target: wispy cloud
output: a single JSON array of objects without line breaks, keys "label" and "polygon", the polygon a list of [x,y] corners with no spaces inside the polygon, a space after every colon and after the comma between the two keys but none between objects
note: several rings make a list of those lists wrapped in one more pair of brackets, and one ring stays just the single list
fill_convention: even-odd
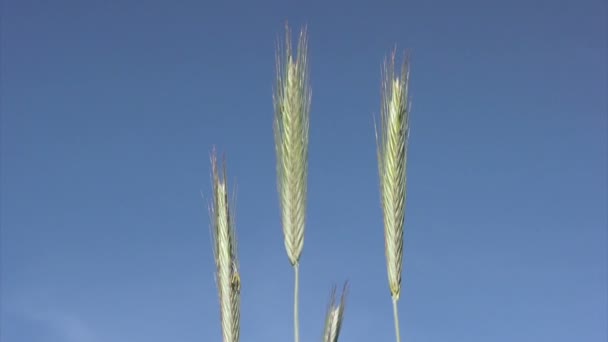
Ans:
[{"label": "wispy cloud", "polygon": [[82,318],[76,315],[64,312],[53,311],[55,312],[49,312],[46,318],[46,322],[48,322],[54,330],[68,342],[96,342],[97,340],[91,328],[86,324]]},{"label": "wispy cloud", "polygon": [[21,305],[17,306],[13,306],[9,313],[26,320],[31,321],[41,326],[41,330],[49,331],[61,341],[68,342],[99,342],[99,339],[92,329],[81,316],[76,313],[53,308],[45,308],[27,305]]}]

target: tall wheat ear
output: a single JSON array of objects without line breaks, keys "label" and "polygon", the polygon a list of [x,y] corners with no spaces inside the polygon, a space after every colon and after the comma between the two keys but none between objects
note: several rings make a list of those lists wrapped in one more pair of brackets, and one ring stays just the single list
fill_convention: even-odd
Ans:
[{"label": "tall wheat ear", "polygon": [[323,342],[338,342],[338,340],[343,320],[348,289],[348,283],[345,283],[342,292],[339,302],[336,302],[336,288],[334,287],[331,292],[330,301],[327,309],[324,332],[323,337]]},{"label": "tall wheat ear", "polygon": [[400,297],[403,256],[403,245],[406,190],[406,174],[409,131],[409,121],[410,105],[408,97],[409,71],[409,58],[405,58],[401,70],[400,76],[395,75],[395,63],[396,51],[392,52],[389,60],[385,61],[383,73],[381,117],[380,133],[376,127],[376,136],[381,198],[382,203],[385,238],[385,249],[389,286],[392,298],[396,340],[400,342],[400,334],[397,303]]},{"label": "tall wheat ear", "polygon": [[213,193],[213,199],[210,205],[211,227],[214,257],[216,266],[216,281],[219,295],[221,323],[224,342],[238,342],[240,337],[240,278],[238,269],[237,244],[232,208],[228,196],[228,187],[226,179],[226,168],[224,159],[220,171],[217,161],[216,151],[213,149],[211,157]]},{"label": "tall wheat ear", "polygon": [[274,129],[277,166],[277,185],[280,202],[281,216],[285,246],[289,260],[294,270],[294,341],[299,342],[298,296],[299,288],[299,261],[303,248],[306,213],[308,162],[309,118],[311,95],[309,84],[309,74],[307,56],[307,38],[306,29],[301,30],[295,58],[291,46],[291,32],[286,24],[286,38],[284,47],[279,43],[277,51],[276,64],[277,78],[273,96],[274,112]]}]

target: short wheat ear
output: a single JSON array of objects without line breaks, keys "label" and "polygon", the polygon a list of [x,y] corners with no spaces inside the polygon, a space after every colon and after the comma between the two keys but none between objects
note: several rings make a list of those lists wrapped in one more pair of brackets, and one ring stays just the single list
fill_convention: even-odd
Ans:
[{"label": "short wheat ear", "polygon": [[341,329],[345,310],[346,298],[348,291],[348,282],[346,282],[343,287],[342,293],[339,302],[336,302],[336,287],[334,286],[331,293],[330,300],[327,310],[326,316],[324,333],[323,338],[323,342],[337,342],[340,334]]},{"label": "short wheat ear", "polygon": [[385,236],[385,249],[389,286],[393,303],[393,311],[395,324],[396,338],[400,342],[400,335],[397,305],[401,290],[401,278],[403,259],[403,245],[406,191],[406,174],[409,131],[409,102],[408,95],[409,73],[409,58],[404,59],[400,76],[395,74],[395,63],[396,51],[393,51],[389,60],[385,61],[383,73],[380,133],[376,130],[379,177]]},{"label": "short wheat ear", "polygon": [[220,313],[223,337],[223,342],[238,342],[240,337],[240,281],[236,236],[232,208],[228,196],[228,185],[226,179],[226,166],[224,160],[220,171],[217,161],[216,151],[213,149],[211,157],[212,174],[213,196],[210,210],[214,257],[216,266],[216,277],[220,306]]}]

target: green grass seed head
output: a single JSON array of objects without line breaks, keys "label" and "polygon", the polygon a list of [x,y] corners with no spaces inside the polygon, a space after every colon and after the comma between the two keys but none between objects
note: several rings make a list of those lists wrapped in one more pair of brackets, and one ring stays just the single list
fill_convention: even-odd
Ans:
[{"label": "green grass seed head", "polygon": [[342,326],[348,289],[348,283],[345,283],[342,292],[339,303],[336,300],[336,288],[334,287],[331,292],[330,301],[327,309],[323,339],[323,342],[338,342],[340,331]]},{"label": "green grass seed head", "polygon": [[381,199],[385,232],[385,247],[389,285],[392,297],[397,300],[400,294],[403,257],[403,231],[405,212],[407,151],[409,131],[409,102],[408,98],[409,66],[407,59],[403,63],[400,76],[395,74],[395,52],[393,52],[389,60],[385,62],[383,73],[381,119],[380,130],[376,129],[376,133]]},{"label": "green grass seed head", "polygon": [[236,236],[232,208],[228,196],[228,187],[226,179],[226,168],[223,162],[221,171],[218,166],[215,148],[211,155],[213,196],[210,212],[212,224],[213,249],[216,268],[216,281],[218,288],[223,339],[224,342],[238,342],[240,333],[240,277],[238,267]]},{"label": "green grass seed head", "polygon": [[274,109],[274,124],[275,144],[277,163],[277,184],[280,202],[282,224],[287,254],[292,265],[297,265],[303,248],[306,212],[308,160],[309,119],[311,95],[308,77],[307,44],[307,37],[305,29],[301,31],[295,57],[292,51],[289,28],[287,28],[285,44],[282,49],[280,45],[277,54],[277,79],[273,97]]}]

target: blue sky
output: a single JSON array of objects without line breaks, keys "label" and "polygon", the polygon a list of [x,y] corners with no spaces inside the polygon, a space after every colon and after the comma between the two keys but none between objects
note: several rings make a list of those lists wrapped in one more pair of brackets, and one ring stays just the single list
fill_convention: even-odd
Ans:
[{"label": "blue sky", "polygon": [[292,272],[283,247],[275,180],[272,114],[275,45],[287,19],[294,28],[309,25],[312,95],[308,221],[301,267],[301,325],[303,341],[319,341],[330,287],[347,279],[352,283],[341,341],[392,341],[394,332],[385,265],[372,117],[380,110],[380,64],[393,47],[410,50],[412,107],[403,292],[400,307],[403,340],[412,342],[455,341],[607,341],[607,111],[607,3],[601,0],[421,1],[258,1],[254,2],[156,1],[62,1],[4,0],[1,6],[1,304],[0,339],[4,342],[47,342],[220,341],[219,309],[214,280],[208,216],[202,194],[210,195],[209,154],[213,144],[226,153],[230,183],[237,186],[237,225],[242,276],[242,335],[244,341],[285,341],[292,338]]}]

